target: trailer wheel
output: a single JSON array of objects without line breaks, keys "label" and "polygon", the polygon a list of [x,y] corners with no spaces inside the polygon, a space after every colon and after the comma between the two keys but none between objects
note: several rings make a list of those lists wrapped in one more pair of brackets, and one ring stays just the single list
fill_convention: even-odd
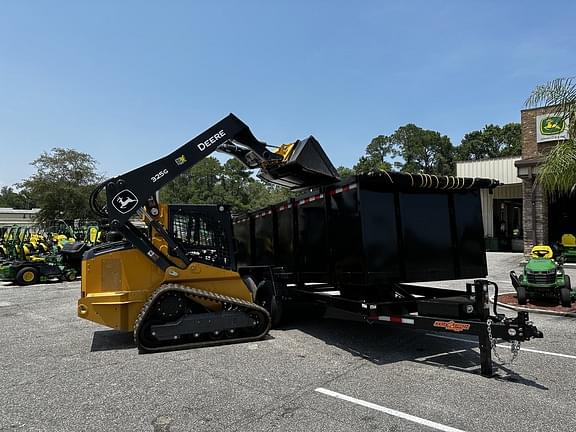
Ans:
[{"label": "trailer wheel", "polygon": [[281,302],[274,293],[273,285],[267,279],[258,284],[256,293],[255,302],[266,309],[269,313],[271,317],[272,327],[277,327],[282,322],[283,316],[283,306]]},{"label": "trailer wheel", "polygon": [[16,275],[16,281],[18,285],[24,286],[33,284],[38,283],[39,279],[39,273],[37,269],[33,267],[24,267],[18,271]]},{"label": "trailer wheel", "polygon": [[518,304],[521,305],[526,305],[527,301],[526,290],[522,285],[516,286]]},{"label": "trailer wheel", "polygon": [[571,307],[571,290],[565,286],[559,289],[560,302],[563,307]]}]

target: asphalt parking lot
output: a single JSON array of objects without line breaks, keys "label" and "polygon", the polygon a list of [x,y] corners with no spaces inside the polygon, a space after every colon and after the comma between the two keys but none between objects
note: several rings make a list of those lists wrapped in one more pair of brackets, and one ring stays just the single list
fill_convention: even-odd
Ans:
[{"label": "asphalt parking lot", "polygon": [[[77,318],[75,305],[79,290],[79,281],[23,287],[0,285],[0,430],[67,431],[479,431],[576,431],[576,318],[539,315],[531,316],[545,338],[525,343],[515,364],[499,368],[498,378],[480,377],[477,343],[463,336],[409,331],[399,328],[305,317],[270,333],[269,339],[259,342],[139,356],[129,335],[111,331]],[[500,283],[502,291],[511,290],[505,274],[519,264],[520,255],[488,254],[490,277]],[[506,348],[498,349],[505,358],[511,355]],[[446,284],[461,286],[463,282]]]}]

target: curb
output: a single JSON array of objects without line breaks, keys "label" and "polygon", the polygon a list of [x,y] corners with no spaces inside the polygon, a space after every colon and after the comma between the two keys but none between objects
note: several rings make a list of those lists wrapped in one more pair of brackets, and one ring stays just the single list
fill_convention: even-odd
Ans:
[{"label": "curb", "polygon": [[[571,317],[576,318],[576,313],[572,312],[562,312],[550,311],[542,309],[537,309],[521,307],[514,306],[498,302],[497,301],[497,306],[500,306],[504,308],[516,311],[523,311],[540,314],[556,316]],[[494,303],[494,297],[490,295],[489,299],[491,303]]]}]

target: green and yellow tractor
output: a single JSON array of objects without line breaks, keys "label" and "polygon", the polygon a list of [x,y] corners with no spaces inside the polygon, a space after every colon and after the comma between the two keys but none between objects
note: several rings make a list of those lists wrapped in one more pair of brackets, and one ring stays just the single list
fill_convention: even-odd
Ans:
[{"label": "green and yellow tractor", "polygon": [[511,281],[517,293],[518,304],[523,305],[527,304],[528,300],[552,300],[557,299],[563,307],[571,307],[572,300],[576,300],[576,290],[572,289],[570,277],[564,273],[563,262],[563,257],[560,256],[554,261],[552,249],[546,245],[537,245],[532,248],[530,258],[525,266],[522,274],[518,276],[514,271],[510,272]]}]

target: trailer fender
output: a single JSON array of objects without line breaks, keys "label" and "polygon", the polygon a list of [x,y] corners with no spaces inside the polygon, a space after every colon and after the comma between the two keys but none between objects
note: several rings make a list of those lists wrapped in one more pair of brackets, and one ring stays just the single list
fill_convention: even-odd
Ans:
[{"label": "trailer fender", "polygon": [[252,294],[253,299],[257,298],[256,297],[257,290],[257,286],[252,277],[247,275],[243,275],[242,278],[243,281],[248,288]]},{"label": "trailer fender", "polygon": [[264,279],[258,284],[256,292],[255,303],[265,308],[271,316],[272,320],[272,327],[276,327],[281,323],[283,316],[283,305],[281,300],[277,294],[273,284],[270,280]]}]

